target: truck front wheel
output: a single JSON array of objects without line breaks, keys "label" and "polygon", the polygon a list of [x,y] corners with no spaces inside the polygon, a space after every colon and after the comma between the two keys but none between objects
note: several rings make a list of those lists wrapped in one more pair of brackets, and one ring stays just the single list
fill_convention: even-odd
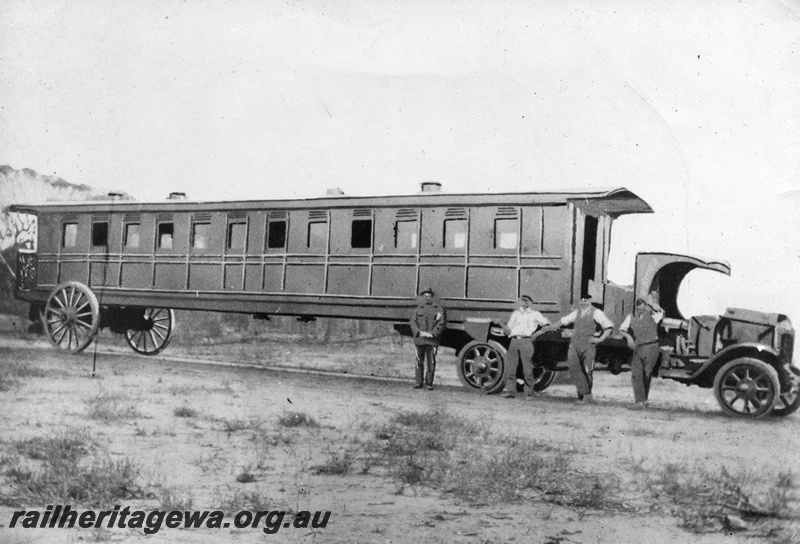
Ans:
[{"label": "truck front wheel", "polygon": [[733,416],[749,418],[759,418],[771,412],[779,395],[780,387],[777,373],[773,367],[763,361],[757,359],[744,357],[728,362],[717,372],[714,382],[714,391],[716,398],[724,412]]}]

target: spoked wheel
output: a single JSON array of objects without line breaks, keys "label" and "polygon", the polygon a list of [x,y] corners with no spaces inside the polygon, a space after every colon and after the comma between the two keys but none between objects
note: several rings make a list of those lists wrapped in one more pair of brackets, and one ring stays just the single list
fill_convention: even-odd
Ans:
[{"label": "spoked wheel", "polygon": [[162,309],[146,308],[140,325],[125,332],[125,338],[130,347],[137,353],[150,356],[158,354],[166,348],[171,339],[175,321],[174,311],[170,309]]},{"label": "spoked wheel", "polygon": [[554,371],[541,366],[536,366],[534,369],[534,383],[533,387],[534,391],[539,392],[543,391],[549,387],[554,380],[556,373]]},{"label": "spoked wheel", "polygon": [[789,368],[792,374],[789,378],[792,382],[792,387],[790,391],[779,395],[771,414],[775,416],[784,417],[793,413],[800,408],[800,369],[792,366]]},{"label": "spoked wheel", "polygon": [[506,351],[500,344],[491,340],[487,342],[474,341],[466,345],[459,354],[458,369],[459,378],[466,387],[490,393],[495,393],[501,391],[504,385],[504,362]]},{"label": "spoked wheel", "polygon": [[87,286],[78,282],[68,282],[58,285],[52,292],[41,315],[42,325],[50,343],[56,348],[75,353],[82,351],[90,344],[98,331],[100,319],[99,306],[96,296]]},{"label": "spoked wheel", "polygon": [[778,397],[780,389],[777,373],[774,368],[761,360],[750,358],[741,358],[732,361],[723,366],[716,375],[714,383],[714,389],[715,395],[721,407],[727,414],[741,417],[756,418],[761,417],[771,412]]}]

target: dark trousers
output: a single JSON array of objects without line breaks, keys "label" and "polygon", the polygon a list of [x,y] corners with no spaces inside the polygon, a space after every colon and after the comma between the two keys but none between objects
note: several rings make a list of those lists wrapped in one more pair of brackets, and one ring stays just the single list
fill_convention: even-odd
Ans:
[{"label": "dark trousers", "polygon": [[520,364],[522,365],[525,384],[525,392],[528,393],[532,392],[534,380],[533,375],[533,364],[532,359],[534,352],[533,343],[530,338],[512,338],[510,342],[506,358],[507,362],[506,369],[506,383],[505,388],[509,395],[516,395],[516,381],[518,368]]},{"label": "dark trousers", "polygon": [[595,355],[595,344],[583,345],[569,345],[567,364],[571,381],[575,384],[578,396],[582,397],[592,392],[592,377]]},{"label": "dark trousers", "polygon": [[660,349],[658,343],[654,343],[646,345],[637,345],[634,351],[633,357],[631,361],[631,379],[635,403],[645,402],[648,398],[653,371],[660,355]]},{"label": "dark trousers", "polygon": [[[433,386],[436,363],[436,357],[438,346],[432,345],[415,345],[416,367],[416,385],[423,386],[423,374],[425,379],[425,385]],[[427,372],[425,366],[427,360]]]}]

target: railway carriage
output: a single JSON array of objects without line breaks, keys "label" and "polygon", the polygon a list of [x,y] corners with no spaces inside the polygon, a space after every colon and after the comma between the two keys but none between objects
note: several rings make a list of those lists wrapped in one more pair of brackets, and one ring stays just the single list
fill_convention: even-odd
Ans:
[{"label": "railway carriage", "polygon": [[[494,194],[442,194],[435,184],[424,184],[420,195],[360,198],[334,194],[319,199],[227,202],[193,202],[182,199],[151,203],[112,200],[79,204],[16,205],[10,209],[25,223],[18,250],[17,297],[31,302],[31,315],[40,316],[51,344],[74,353],[87,347],[101,327],[123,334],[135,352],[153,356],[168,345],[175,322],[174,309],[296,316],[301,319],[333,317],[391,321],[400,334],[411,334],[407,322],[421,287],[432,286],[448,311],[448,324],[441,343],[457,351],[459,376],[466,387],[493,393],[503,389],[504,357],[508,341],[499,327],[521,293],[531,296],[535,308],[552,320],[573,308],[582,296],[590,292],[616,324],[633,308],[633,298],[655,292],[669,317],[660,333],[665,351],[663,376],[690,384],[713,387],[723,408],[731,414],[751,416],[794,411],[799,404],[797,370],[791,364],[794,332],[786,316],[749,312],[742,326],[733,326],[744,311],[714,319],[684,320],[675,303],[681,279],[697,266],[729,274],[728,265],[687,256],[653,253],[638,255],[634,287],[620,287],[606,281],[612,222],[621,215],[653,212],[647,203],[626,189]],[[555,332],[537,339],[537,390],[548,388],[556,372],[564,369],[568,339]],[[614,372],[624,370],[631,354],[622,340],[611,338],[598,347],[598,363]]]}]

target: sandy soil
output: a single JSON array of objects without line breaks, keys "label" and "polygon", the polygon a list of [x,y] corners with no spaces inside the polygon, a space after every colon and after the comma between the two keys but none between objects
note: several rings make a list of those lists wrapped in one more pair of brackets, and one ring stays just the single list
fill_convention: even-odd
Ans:
[{"label": "sandy soil", "polygon": [[[0,506],[0,543],[101,541],[120,542],[429,542],[476,543],[499,542],[581,543],[604,542],[745,542],[798,540],[799,519],[773,521],[774,529],[767,539],[763,523],[741,533],[692,533],[680,527],[681,519],[667,514],[640,490],[627,496],[625,508],[614,511],[559,506],[532,497],[514,504],[472,504],[459,501],[446,491],[422,485],[402,486],[379,467],[342,476],[315,474],[314,468],[345,447],[374,438],[375,430],[401,411],[442,411],[485,424],[492,432],[546,442],[571,457],[577,470],[626,478],[643,478],[669,465],[717,473],[720,469],[751,474],[753,481],[768,484],[780,473],[796,469],[800,424],[799,415],[748,422],[724,417],[708,391],[658,380],[653,384],[652,410],[634,413],[625,408],[631,396],[627,375],[597,374],[595,392],[601,402],[592,406],[574,406],[570,385],[553,385],[542,398],[532,402],[471,394],[458,385],[451,357],[439,369],[440,386],[433,392],[411,390],[409,380],[382,381],[335,374],[321,376],[284,370],[191,364],[177,360],[138,357],[100,350],[96,356],[97,374],[91,378],[93,352],[72,356],[56,353],[43,341],[0,336],[0,363],[14,362],[46,370],[46,376],[24,377],[17,386],[0,393],[1,454],[10,454],[14,444],[31,437],[85,431],[98,438],[113,459],[131,458],[141,470],[141,490],[120,504],[146,509],[157,509],[166,491],[178,499],[191,499],[193,509],[212,508],[248,492],[266,498],[271,509],[332,511],[326,529],[285,529],[268,536],[259,529],[164,529],[150,537],[135,529],[73,530],[7,528],[13,507]],[[107,421],[89,418],[93,399],[113,398],[117,417]],[[319,422],[317,427],[282,427],[277,420],[290,411],[305,413]],[[335,360],[332,349],[305,348],[289,367],[321,360]],[[410,346],[407,351],[391,349],[395,367],[411,369]],[[344,356],[369,358],[375,348],[352,345],[341,350]],[[0,495],[13,496],[14,491],[0,475]],[[268,353],[266,359],[292,359],[284,345],[281,353]],[[256,480],[241,484],[236,478],[246,471]],[[192,417],[178,417],[180,407],[194,411]],[[256,431],[267,441],[255,441]]]}]

